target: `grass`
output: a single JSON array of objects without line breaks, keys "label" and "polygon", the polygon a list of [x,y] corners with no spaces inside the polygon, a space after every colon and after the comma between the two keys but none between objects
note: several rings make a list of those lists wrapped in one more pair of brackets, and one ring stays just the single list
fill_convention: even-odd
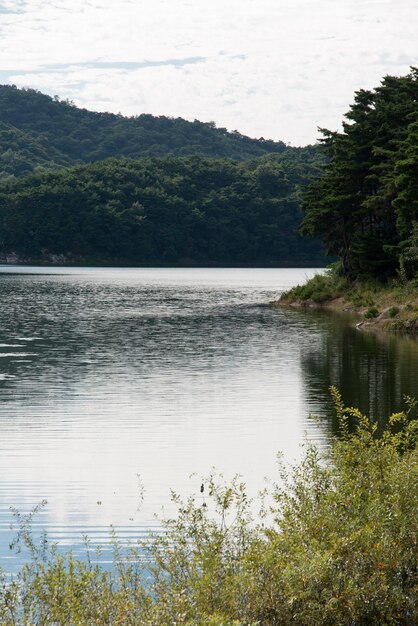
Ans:
[{"label": "grass", "polygon": [[335,268],[330,268],[322,275],[317,275],[302,285],[297,286],[282,295],[279,301],[280,305],[296,304],[303,306],[325,306],[339,310],[347,310],[358,314],[368,321],[374,320],[383,327],[392,330],[400,330],[410,332],[418,332],[418,279],[407,281],[395,279],[385,284],[376,280],[351,281],[341,276]]},{"label": "grass", "polygon": [[317,274],[303,285],[298,285],[282,295],[281,300],[283,302],[299,301],[306,302],[311,301],[315,303],[323,303],[339,297],[347,289],[348,283],[346,279],[339,277],[332,271],[328,271],[324,274]]},{"label": "grass", "polygon": [[29,548],[33,558],[12,581],[4,577],[0,589],[0,623],[4,626],[19,625],[140,626],[306,626],[415,625],[418,620],[418,467],[416,403],[407,398],[405,410],[390,417],[387,427],[379,433],[376,425],[356,409],[345,407],[338,392],[332,389],[341,436],[333,441],[324,458],[313,445],[307,445],[302,463],[291,468],[279,467],[279,482],[270,487],[268,501],[255,516],[244,485],[238,476],[228,484],[212,474],[206,481],[207,506],[203,507],[200,499],[192,497],[185,501],[176,494],[172,496],[178,508],[177,515],[165,521],[165,533],[150,535],[148,540],[125,552],[114,537],[114,573],[104,571],[89,558],[81,562],[71,555],[61,556],[44,540],[37,544],[30,533],[34,510],[28,517],[16,513],[19,524],[17,543],[22,542]]}]

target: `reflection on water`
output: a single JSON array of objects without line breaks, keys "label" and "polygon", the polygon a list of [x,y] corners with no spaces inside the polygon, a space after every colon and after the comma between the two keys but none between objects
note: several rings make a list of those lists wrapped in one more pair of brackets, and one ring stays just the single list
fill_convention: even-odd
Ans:
[{"label": "reflection on water", "polygon": [[333,430],[337,433],[337,429],[328,392],[330,385],[336,386],[341,392],[346,404],[357,407],[383,425],[390,413],[404,408],[404,397],[408,395],[418,398],[418,340],[411,336],[369,332],[364,330],[356,329],[349,317],[324,311],[309,314],[324,331],[317,337],[317,341],[302,355],[301,362],[307,402],[316,409],[318,413],[330,417]]},{"label": "reflection on water", "polygon": [[[49,502],[36,523],[62,544],[80,550],[82,532],[87,532],[94,543],[107,543],[110,523],[116,525],[121,537],[135,537],[155,522],[152,515],[166,503],[170,487],[184,494],[200,491],[200,476],[214,466],[227,475],[242,473],[253,493],[263,486],[263,476],[275,476],[275,453],[281,449],[288,460],[297,457],[305,435],[324,446],[334,425],[327,391],[330,384],[339,386],[346,401],[380,416],[399,406],[403,393],[418,394],[417,383],[418,350],[415,341],[365,334],[349,327],[345,318],[324,314],[273,309],[265,305],[281,291],[302,280],[313,271],[269,269],[76,269],[8,268],[0,277],[1,308],[0,313],[0,502],[1,560],[11,570],[19,560],[4,548],[10,540],[10,505],[25,511],[45,497]],[[320,423],[308,418],[311,410],[324,417]],[[192,471],[199,475],[189,480]]]}]

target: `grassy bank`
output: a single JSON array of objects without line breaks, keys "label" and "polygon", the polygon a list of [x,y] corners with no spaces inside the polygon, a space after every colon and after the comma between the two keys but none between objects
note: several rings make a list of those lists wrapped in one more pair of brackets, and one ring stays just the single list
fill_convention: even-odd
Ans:
[{"label": "grassy bank", "polygon": [[0,589],[0,622],[3,626],[40,624],[49,625],[233,626],[268,625],[286,626],[329,625],[335,626],[412,625],[418,622],[418,454],[417,450],[418,424],[414,402],[408,401],[405,411],[392,416],[385,431],[378,434],[375,425],[357,410],[344,407],[337,392],[333,392],[342,437],[333,441],[324,459],[313,446],[308,446],[302,462],[289,470],[281,469],[279,484],[270,486],[268,516],[265,507],[255,516],[244,486],[237,477],[230,485],[212,477],[205,481],[206,506],[202,506],[201,496],[184,501],[173,495],[178,507],[178,515],[165,523],[165,533],[152,536],[127,554],[114,540],[114,573],[104,571],[90,559],[82,561],[59,555],[45,543],[36,544],[30,530],[31,518],[16,516],[19,527],[18,542],[24,542],[31,552],[32,560],[12,582],[5,578]]},{"label": "grassy bank", "polygon": [[359,325],[371,328],[380,328],[393,331],[418,332],[418,280],[409,281],[393,280],[388,283],[382,283],[376,280],[358,281],[351,282],[338,274],[332,267],[322,275],[318,275],[309,280],[306,284],[295,287],[282,295],[275,305],[282,306],[321,308],[327,308],[339,311],[349,311],[359,315]]}]

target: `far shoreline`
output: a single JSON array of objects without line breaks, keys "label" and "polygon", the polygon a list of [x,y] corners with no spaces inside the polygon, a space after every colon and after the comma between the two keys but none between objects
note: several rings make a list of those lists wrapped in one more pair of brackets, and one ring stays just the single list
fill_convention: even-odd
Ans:
[{"label": "far shoreline", "polygon": [[0,271],[2,267],[51,267],[100,268],[132,268],[136,269],[149,268],[214,269],[220,268],[231,269],[235,268],[240,269],[312,269],[325,270],[326,268],[323,263],[306,260],[298,262],[291,262],[279,261],[275,263],[259,262],[238,263],[236,262],[227,263],[223,262],[221,263],[205,261],[200,263],[188,260],[175,262],[170,263],[166,261],[153,261],[137,263],[127,260],[128,261],[86,259],[47,260],[43,259],[15,259],[9,260],[5,257],[0,257]]}]

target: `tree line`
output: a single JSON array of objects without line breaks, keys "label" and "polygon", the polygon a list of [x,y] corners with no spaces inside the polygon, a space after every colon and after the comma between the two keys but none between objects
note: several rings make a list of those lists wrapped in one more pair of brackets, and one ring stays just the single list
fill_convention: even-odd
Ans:
[{"label": "tree line", "polygon": [[262,138],[254,139],[235,131],[229,132],[224,128],[217,128],[214,122],[207,123],[147,114],[129,117],[118,114],[92,112],[75,106],[71,101],[51,97],[33,89],[21,89],[8,85],[0,85],[0,179],[77,164],[95,162],[117,156],[137,159],[143,156],[187,156],[196,155],[244,160],[269,154],[277,154],[294,150],[281,141],[276,142]]},{"label": "tree line", "polygon": [[229,265],[322,265],[325,261],[323,249],[317,241],[306,240],[297,232],[301,221],[300,198],[302,190],[310,178],[318,174],[321,160],[316,150],[309,148],[297,152],[297,159],[269,156],[245,162],[197,157],[144,158],[137,160],[119,158],[9,180],[0,187],[0,251],[15,253],[25,260],[132,264]]}]

